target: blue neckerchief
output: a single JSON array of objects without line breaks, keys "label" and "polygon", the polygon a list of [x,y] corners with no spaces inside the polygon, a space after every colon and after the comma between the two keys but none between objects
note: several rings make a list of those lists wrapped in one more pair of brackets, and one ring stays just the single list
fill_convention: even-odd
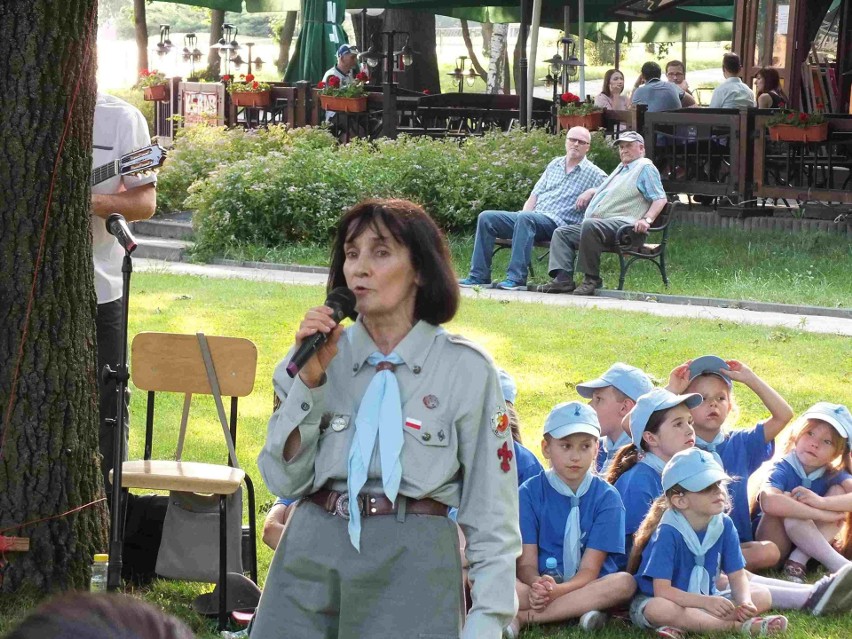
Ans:
[{"label": "blue neckerchief", "polygon": [[712,441],[708,442],[700,437],[696,434],[695,438],[696,442],[695,445],[700,449],[711,453],[718,464],[724,468],[724,465],[717,451],[718,446],[719,446],[726,441],[726,435],[720,431],[714,438]]},{"label": "blue neckerchief", "polygon": [[666,463],[660,458],[654,454],[649,452],[645,452],[640,462],[647,465],[656,471],[661,476]]},{"label": "blue neckerchief", "polygon": [[600,470],[601,475],[607,473],[613,460],[619,449],[632,443],[631,437],[623,431],[621,431],[621,435],[614,443],[608,436],[603,438],[602,444],[606,453],[606,458]]},{"label": "blue neckerchief", "polygon": [[590,487],[594,477],[592,472],[588,470],[575,493],[553,469],[545,470],[545,476],[552,489],[571,500],[571,509],[565,525],[563,537],[563,577],[566,581],[575,575],[579,568],[581,557],[581,538],[579,505],[581,499],[586,493]]},{"label": "blue neckerchief", "polygon": [[722,514],[714,515],[710,520],[703,541],[699,542],[697,534],[688,521],[681,513],[669,508],[663,515],[659,524],[666,524],[677,530],[684,540],[689,550],[693,555],[695,563],[690,574],[688,592],[696,594],[710,595],[711,591],[710,575],[705,565],[706,553],[718,541],[724,530],[724,518]]},{"label": "blue neckerchief", "polygon": [[804,468],[794,450],[783,457],[783,459],[791,465],[799,478],[802,480],[802,484],[805,488],[810,489],[813,481],[820,478],[826,473],[828,466],[823,466],[814,471],[809,474],[805,472]]}]

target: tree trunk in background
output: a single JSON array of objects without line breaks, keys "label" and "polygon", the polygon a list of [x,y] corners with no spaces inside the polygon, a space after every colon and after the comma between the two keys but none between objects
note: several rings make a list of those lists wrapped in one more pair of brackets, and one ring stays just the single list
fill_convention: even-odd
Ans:
[{"label": "tree trunk in background", "polygon": [[490,43],[493,32],[494,24],[489,22],[481,22],[482,46],[482,52],[483,56],[488,57],[490,54],[491,48]]},{"label": "tree trunk in background", "polygon": [[[99,466],[96,367],[95,301],[89,214],[93,110],[95,104],[96,0],[30,0],[0,3],[0,20],[7,36],[0,40],[0,60],[19,60],[20,66],[3,64],[0,79],[6,88],[0,95],[0,110],[6,123],[0,154],[0,187],[7,195],[0,206],[0,362],[0,524],[6,534],[30,538],[30,552],[0,555],[10,562],[1,583],[3,594],[31,588],[41,592],[87,588],[93,553],[107,551],[108,521],[104,501],[71,514],[63,514],[103,497]],[[51,181],[54,188],[45,234],[41,266],[36,267]],[[16,529],[19,524],[56,516],[50,520]],[[27,310],[34,278],[36,282],[30,315]],[[16,384],[14,374],[20,351],[23,355]],[[58,164],[54,167],[62,137],[66,138]],[[78,96],[71,111],[73,92]],[[66,119],[71,125],[63,135]]]},{"label": "tree trunk in background", "polygon": [[462,34],[465,45],[468,52],[468,56],[472,64],[475,71],[481,78],[486,79],[487,73],[480,63],[473,46],[470,34],[468,22],[466,19],[461,19]]},{"label": "tree trunk in background", "polygon": [[217,45],[219,41],[223,36],[223,31],[222,26],[225,20],[225,10],[211,9],[211,16],[210,39],[209,43],[211,47],[209,51],[208,57],[207,80],[217,80],[220,76],[220,62],[219,49],[213,48],[213,45]]},{"label": "tree trunk in background", "polygon": [[279,32],[279,55],[276,64],[279,72],[283,75],[289,61],[289,54],[295,29],[296,22],[298,11],[288,11]]},{"label": "tree trunk in background", "polygon": [[137,71],[140,72],[149,68],[148,53],[148,34],[146,20],[146,4],[145,0],[133,0],[134,4],[134,19],[135,37],[137,45],[138,53]]},{"label": "tree trunk in background", "polygon": [[[513,83],[517,94],[521,81],[520,73],[521,73],[520,67],[521,47],[521,36],[519,30],[519,33],[514,50],[513,58],[512,71]],[[529,34],[529,28],[526,27],[527,34]]]},{"label": "tree trunk in background", "polygon": [[[436,31],[435,14],[427,12],[403,9],[388,9],[384,12],[383,31],[405,31],[410,33],[409,45],[416,51],[413,66],[398,76],[400,87],[417,91],[427,89],[434,94],[440,91],[439,75],[436,50]],[[405,43],[406,35],[397,34],[394,44],[394,51],[400,50]],[[388,36],[382,36],[383,40]]]},{"label": "tree trunk in background", "polygon": [[511,94],[511,82],[512,78],[508,55],[508,41],[503,53],[503,93],[507,95]]},{"label": "tree trunk in background", "polygon": [[495,24],[491,30],[490,45],[490,60],[487,78],[487,87],[486,92],[490,94],[495,94],[500,92],[503,84],[506,47],[506,38],[509,27],[505,24]]}]

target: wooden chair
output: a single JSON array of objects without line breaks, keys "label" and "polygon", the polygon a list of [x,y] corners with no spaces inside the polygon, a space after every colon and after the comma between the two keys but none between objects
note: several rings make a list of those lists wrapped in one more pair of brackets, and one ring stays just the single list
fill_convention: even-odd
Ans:
[{"label": "wooden chair", "polygon": [[[667,289],[669,285],[666,268],[666,250],[669,234],[669,230],[676,208],[681,202],[668,202],[654,221],[648,234],[635,234],[632,225],[625,225],[618,230],[616,237],[616,247],[606,251],[618,254],[620,265],[620,270],[618,290],[623,290],[627,270],[636,260],[649,260],[657,266],[661,274],[664,285]],[[660,235],[659,243],[649,243],[645,241],[652,235]]]},{"label": "wooden chair", "polygon": [[[131,376],[136,387],[148,391],[144,459],[139,461],[129,461],[122,464],[121,489],[137,488],[219,495],[220,536],[219,541],[219,629],[223,629],[227,623],[226,604],[227,545],[226,541],[226,497],[236,492],[244,480],[247,486],[251,560],[250,570],[253,581],[257,582],[255,495],[251,478],[241,469],[232,467],[229,457],[227,464],[151,459],[156,391],[184,393],[184,417],[188,417],[191,395],[196,394],[213,395],[198,335],[143,332],[134,337],[131,349]],[[232,441],[236,447],[238,397],[247,397],[252,391],[256,373],[257,349],[250,340],[230,337],[210,336],[207,341],[221,396],[230,396],[230,417],[227,421]],[[212,428],[219,432],[224,426],[217,422]],[[178,441],[178,458],[184,442]],[[224,423],[225,414],[219,416]]]}]

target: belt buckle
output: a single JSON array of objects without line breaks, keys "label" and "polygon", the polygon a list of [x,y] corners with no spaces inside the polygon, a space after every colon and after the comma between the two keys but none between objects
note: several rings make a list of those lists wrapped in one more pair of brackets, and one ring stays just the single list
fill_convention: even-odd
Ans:
[{"label": "belt buckle", "polygon": [[[334,506],[334,514],[346,520],[350,520],[350,498],[348,493],[339,494]],[[363,507],[362,496],[358,495],[356,502],[359,511],[363,512],[364,508]]]}]

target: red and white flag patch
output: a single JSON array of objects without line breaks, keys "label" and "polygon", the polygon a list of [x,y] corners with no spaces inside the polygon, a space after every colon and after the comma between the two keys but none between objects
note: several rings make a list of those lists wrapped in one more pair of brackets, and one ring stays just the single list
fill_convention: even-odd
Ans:
[{"label": "red and white flag patch", "polygon": [[421,430],[422,425],[421,421],[413,418],[407,417],[405,421],[405,426],[414,430]]}]

